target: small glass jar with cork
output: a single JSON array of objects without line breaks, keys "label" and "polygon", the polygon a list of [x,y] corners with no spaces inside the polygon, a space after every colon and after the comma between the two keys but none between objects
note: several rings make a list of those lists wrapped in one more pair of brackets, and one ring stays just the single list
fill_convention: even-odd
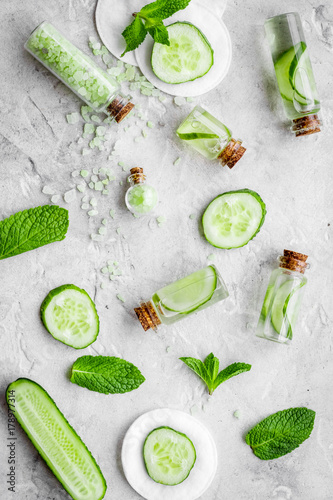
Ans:
[{"label": "small glass jar with cork", "polygon": [[256,336],[280,343],[289,344],[293,337],[293,332],[298,316],[307,279],[304,275],[306,269],[310,267],[307,261],[308,256],[303,254],[288,250],[284,250],[284,254],[278,258],[279,264],[279,268],[273,271],[271,275],[263,304],[256,332]]},{"label": "small glass jar with cork", "polygon": [[48,69],[90,107],[96,112],[103,112],[117,123],[121,122],[131,111],[134,106],[127,97],[119,92],[120,86],[116,80],[97,65],[93,60],[74,45],[65,37],[51,24],[47,22],[42,22],[32,33],[23,47]]},{"label": "small glass jar with cork", "polygon": [[188,116],[181,124],[178,128],[176,132],[179,138],[183,140],[190,145],[205,157],[211,160],[219,160],[222,166],[228,166],[231,170],[244,154],[246,150],[242,145],[242,141],[233,139],[231,130],[203,108],[197,105]]},{"label": "small glass jar with cork", "polygon": [[154,209],[158,202],[158,195],[154,187],[151,186],[146,183],[146,177],[143,172],[143,169],[139,167],[135,167],[130,170],[131,175],[126,180],[131,184],[125,195],[125,202],[128,209],[136,216],[140,216],[148,214]]},{"label": "small glass jar with cork", "polygon": [[164,287],[155,292],[148,301],[141,302],[139,307],[134,310],[142,326],[145,331],[152,329],[156,331],[161,325],[170,325],[178,321],[187,317],[191,314],[202,310],[214,304],[227,298],[229,294],[225,284],[215,265],[210,265],[205,268],[195,272]]}]

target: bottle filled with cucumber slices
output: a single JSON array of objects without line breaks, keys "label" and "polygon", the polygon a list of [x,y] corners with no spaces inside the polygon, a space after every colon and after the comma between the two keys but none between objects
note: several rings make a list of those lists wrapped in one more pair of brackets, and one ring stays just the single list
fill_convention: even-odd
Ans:
[{"label": "bottle filled with cucumber slices", "polygon": [[142,302],[139,307],[134,309],[136,314],[142,325],[145,331],[151,328],[155,330],[161,325],[169,325],[178,321],[184,318],[190,314],[204,309],[214,304],[227,298],[229,294],[225,284],[217,269],[214,265],[210,265],[156,291],[148,302]]},{"label": "bottle filled with cucumber slices", "polygon": [[136,167],[130,170],[131,175],[126,180],[131,184],[125,195],[125,202],[128,209],[136,216],[141,216],[150,213],[155,207],[158,201],[158,196],[155,188],[145,183],[146,178],[142,168]]},{"label": "bottle filled with cucumber slices", "polygon": [[223,166],[227,165],[231,169],[242,157],[246,150],[242,145],[242,141],[233,139],[231,131],[226,126],[207,111],[200,106],[196,106],[185,120],[180,125],[176,132],[179,138],[185,141],[189,144],[205,157],[211,160],[219,160]]},{"label": "bottle filled with cucumber slices", "polygon": [[70,42],[51,24],[47,22],[42,22],[32,33],[24,46],[26,50],[30,53],[66,85],[95,112],[103,112],[118,123],[127,116],[134,106],[127,97],[119,93],[120,87],[117,81],[110,75],[103,70],[88,56]]},{"label": "bottle filled with cucumber slices", "polygon": [[294,327],[297,319],[307,279],[304,275],[305,270],[310,267],[307,262],[307,255],[288,250],[284,250],[284,254],[278,258],[280,267],[272,272],[266,293],[259,320],[256,332],[256,336],[277,342],[287,344],[292,340]]},{"label": "bottle filled with cucumber slices", "polygon": [[321,131],[321,122],[318,114],[320,110],[320,104],[308,50],[299,14],[295,12],[291,12],[267,19],[265,23],[265,28],[272,55],[277,80],[286,115],[292,122],[291,130],[297,137],[315,133]]}]

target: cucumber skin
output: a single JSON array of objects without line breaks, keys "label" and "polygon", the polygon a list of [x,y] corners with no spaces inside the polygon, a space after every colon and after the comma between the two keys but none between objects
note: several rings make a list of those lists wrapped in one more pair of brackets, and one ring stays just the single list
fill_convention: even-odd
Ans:
[{"label": "cucumber skin", "polygon": [[145,458],[144,451],[145,444],[150,435],[157,430],[163,429],[167,429],[171,430],[184,437],[190,442],[193,448],[194,452],[194,460],[191,468],[190,468],[188,473],[186,477],[179,483],[177,483],[173,485],[164,485],[167,486],[175,486],[178,484],[180,484],[186,480],[190,473],[193,468],[196,461],[196,450],[192,441],[187,435],[172,428],[168,426],[161,426],[152,430],[147,436],[144,443],[143,448],[143,457],[147,473],[151,479],[159,484],[164,484],[157,481],[150,476]]},{"label": "cucumber skin", "polygon": [[[260,230],[265,220],[266,212],[267,214],[266,206],[259,194],[252,190],[246,188],[241,190],[229,191],[221,194],[214,198],[209,204],[206,208],[204,213],[202,217],[202,221],[203,229],[205,237],[210,244],[216,248],[219,248],[228,250],[236,248],[240,248],[244,246],[256,236]],[[260,203],[262,210],[262,217],[259,225],[255,233],[251,237],[251,238],[241,245],[237,247],[220,247],[215,245],[208,240],[206,236],[204,225],[204,220],[205,214],[210,205],[218,198],[228,194],[233,194],[236,193],[247,193],[252,195]]]},{"label": "cucumber skin", "polygon": [[[99,333],[99,328],[100,324],[99,321],[99,317],[94,303],[88,293],[83,289],[71,284],[65,284],[67,285],[62,285],[50,291],[43,301],[40,308],[40,314],[43,324],[46,329],[52,336],[56,340],[66,345],[78,350],[83,349],[87,347],[92,344],[96,340]],[[80,347],[76,347],[62,341],[53,336],[52,332],[49,329],[46,323],[45,318],[45,311],[47,307],[51,301],[53,297],[57,295],[67,289],[74,289],[80,292],[85,294],[89,299],[92,305],[96,315],[97,321],[98,326],[96,334],[93,340],[84,346]]]},{"label": "cucumber skin", "polygon": [[[15,390],[15,384],[20,383],[20,381],[27,381],[37,386],[45,393],[47,397],[54,405],[59,412],[63,417],[65,421],[71,430],[75,435],[81,442],[87,451],[95,465],[100,474],[104,487],[103,496],[91,500],[102,500],[105,496],[107,488],[107,484],[105,479],[100,468],[89,450],[85,444],[80,437],[69,423],[54,401],[44,388],[36,382],[30,379],[22,377],[9,384],[6,390],[6,401],[9,406],[8,398],[12,398],[9,393],[10,390]],[[60,476],[52,468],[52,464],[48,460],[47,456],[39,449],[38,445],[34,443],[33,439],[30,435],[29,432],[20,421],[17,416],[16,411],[13,412],[16,419],[24,431],[31,442],[54,475],[59,481],[63,487],[74,500],[76,500],[70,493],[66,487]]]},{"label": "cucumber skin", "polygon": [[[182,82],[173,83],[167,82],[164,80],[160,80],[172,85],[176,85],[189,82],[189,81],[193,81],[206,75],[214,64],[214,51],[209,42],[207,38],[201,30],[196,26],[189,22],[183,21],[175,21],[177,22],[171,24],[165,27],[168,28],[173,25],[176,24],[185,24],[190,25],[196,28],[196,29],[210,48],[211,52],[211,63],[209,67],[205,73],[201,75],[190,80],[186,80]],[[152,70],[156,77],[160,79],[155,73],[154,71],[153,62],[153,53],[154,45],[153,47],[150,61],[151,63]],[[156,42],[155,41],[154,46]]]}]

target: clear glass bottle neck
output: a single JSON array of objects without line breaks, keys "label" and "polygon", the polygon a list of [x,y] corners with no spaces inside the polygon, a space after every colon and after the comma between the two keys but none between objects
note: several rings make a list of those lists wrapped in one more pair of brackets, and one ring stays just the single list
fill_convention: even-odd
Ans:
[{"label": "clear glass bottle neck", "polygon": [[130,187],[140,184],[140,185],[145,184],[146,180],[146,178],[144,174],[140,174],[132,174],[129,176],[128,176],[127,180],[130,185]]}]

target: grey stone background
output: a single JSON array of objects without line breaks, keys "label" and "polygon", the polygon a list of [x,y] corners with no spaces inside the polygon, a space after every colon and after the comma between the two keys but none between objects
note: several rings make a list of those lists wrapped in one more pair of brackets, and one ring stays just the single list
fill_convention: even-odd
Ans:
[{"label": "grey stone background", "polygon": [[[0,218],[50,201],[41,191],[46,184],[61,195],[76,185],[71,171],[111,165],[116,175],[108,197],[98,196],[99,216],[90,219],[80,208],[80,192],[71,204],[59,203],[69,209],[70,227],[65,241],[0,262],[0,413],[0,499],[38,500],[60,500],[69,498],[21,430],[17,429],[17,482],[15,495],[7,491],[7,409],[4,396],[6,385],[22,375],[42,383],[94,455],[109,485],[105,499],[137,500],[141,497],[126,483],[119,458],[123,436],[133,420],[146,411],[163,406],[190,412],[208,427],[215,439],[220,458],[216,479],[201,500],[329,500],[333,498],[332,339],[332,147],[333,10],[331,2],[299,1],[229,0],[224,19],[233,40],[233,60],[229,74],[218,88],[196,100],[224,121],[249,150],[232,172],[206,160],[179,142],[174,131],[194,105],[176,106],[170,96],[164,103],[133,91],[133,101],[140,103],[148,119],[156,123],[146,139],[136,143],[134,139],[141,134],[142,124],[132,117],[124,125],[112,127],[109,150],[117,140],[121,155],[108,162],[108,151],[95,151],[83,158],[78,142],[84,121],[69,126],[65,115],[80,110],[80,101],[22,48],[33,27],[47,18],[88,54],[87,37],[96,35],[94,23],[95,0],[37,0],[30,2],[2,1],[1,12],[0,175]],[[264,18],[296,9],[301,13],[323,108],[325,126],[322,133],[302,139],[293,138],[284,117],[263,28]],[[140,298],[146,299],[159,287],[206,265],[212,253],[231,294],[228,300],[156,334],[143,332],[132,311]],[[284,247],[309,254],[308,283],[293,344],[287,347],[256,338],[254,333],[270,272]],[[199,219],[208,202],[223,191],[247,187],[259,192],[267,206],[267,219],[259,235],[244,248],[228,251],[214,249],[203,239]],[[78,352],[52,339],[39,320],[39,306],[50,289],[71,282],[87,290],[95,301],[102,322],[99,337],[92,347]],[[267,415],[292,406],[307,406],[317,412],[313,434],[298,450],[277,460],[264,462],[255,457],[244,441],[245,432]],[[96,353],[123,357],[140,368],[147,380],[137,391],[123,395],[106,396],[79,388],[69,382],[68,371],[77,356]],[[220,358],[222,367],[238,360],[253,364],[252,371],[227,382],[210,399],[202,383],[177,359],[181,356],[204,357],[212,351]],[[116,163],[120,159],[130,166],[142,165],[150,182],[159,190],[160,203],[155,215],[140,220],[133,218],[124,205],[126,173]],[[89,239],[111,207],[117,212],[114,221],[109,218],[107,238],[97,243]],[[124,276],[111,283],[100,272],[107,259],[118,260]],[[167,218],[160,228],[155,220],[159,214]],[[241,412],[239,421],[232,415],[237,408]],[[118,301],[116,293],[124,295],[125,303]],[[173,163],[180,156],[182,161],[175,167]],[[123,126],[132,125],[126,135]]]}]

